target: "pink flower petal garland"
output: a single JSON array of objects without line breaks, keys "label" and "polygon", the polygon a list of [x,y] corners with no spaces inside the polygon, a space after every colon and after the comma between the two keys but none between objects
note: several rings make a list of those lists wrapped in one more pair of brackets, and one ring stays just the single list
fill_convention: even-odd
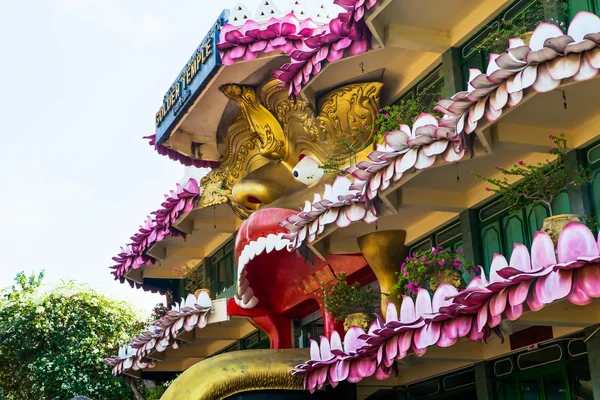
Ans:
[{"label": "pink flower petal garland", "polygon": [[485,340],[503,319],[516,320],[528,309],[535,312],[556,301],[565,299],[575,305],[585,305],[600,297],[600,235],[597,241],[589,229],[581,223],[571,222],[565,228],[559,238],[556,252],[550,236],[542,232],[536,233],[530,254],[525,246],[516,243],[509,263],[502,255],[496,254],[490,266],[490,282],[483,273],[472,281],[466,289],[460,292],[450,285],[442,284],[431,297],[426,290],[420,288],[415,302],[410,297],[404,296],[399,312],[392,303],[388,304],[387,321],[375,320],[367,333],[354,326],[346,333],[343,342],[336,331],[328,338],[322,337],[320,343],[311,340],[311,359],[295,368],[293,373],[304,377],[305,388],[312,392],[328,383],[335,387],[340,381],[358,382],[362,379],[374,375],[379,379],[388,378],[395,360],[403,359],[410,351],[422,356],[430,346],[448,347],[465,337],[473,341]]},{"label": "pink flower petal garland", "polygon": [[220,41],[217,45],[224,65],[232,65],[239,61],[248,61],[257,58],[260,53],[284,52],[290,55],[291,63],[286,64],[273,74],[273,77],[285,83],[291,96],[299,94],[305,84],[322,69],[325,63],[337,61],[347,55],[357,55],[366,52],[370,47],[371,34],[364,21],[365,13],[376,4],[378,0],[336,0],[333,2],[345,10],[326,25],[320,27],[309,18],[300,23],[294,14],[289,14],[280,19],[272,18],[262,29],[256,21],[249,20],[240,28],[227,23],[221,30]]},{"label": "pink flower petal garland", "polygon": [[207,292],[202,291],[197,297],[189,293],[186,299],[181,298],[181,303],[176,303],[168,313],[156,321],[146,330],[138,335],[128,343],[120,347],[118,355],[107,358],[105,362],[112,368],[113,375],[117,376],[130,369],[137,370],[152,368],[156,365],[155,361],[145,357],[153,351],[162,352],[171,347],[175,349],[179,346],[177,338],[180,333],[192,331],[195,327],[202,329],[207,325],[208,314],[212,308],[211,300]]},{"label": "pink flower petal garland", "polygon": [[337,193],[336,201],[325,202],[317,195],[312,203],[307,202],[302,212],[295,216],[291,216],[280,225],[289,230],[287,237],[297,249],[307,240],[312,243],[325,226],[335,222],[340,228],[357,221],[374,222],[377,218],[372,200],[407,173],[433,166],[439,155],[447,163],[460,161],[466,153],[460,135],[473,133],[484,119],[493,122],[500,118],[504,109],[518,105],[524,97],[526,90],[545,92],[556,89],[565,79],[579,82],[594,78],[600,69],[600,18],[592,13],[581,11],[571,21],[566,35],[556,26],[543,22],[535,30],[527,47],[521,39],[510,39],[508,51],[500,55],[491,54],[486,74],[472,68],[467,91],[457,93],[450,100],[441,100],[434,109],[444,115],[439,120],[429,114],[422,114],[415,122],[413,128],[402,124],[398,130],[387,134],[385,138],[386,144],[382,145],[368,155],[369,161],[363,161],[346,171],[354,178],[347,192]]},{"label": "pink flower petal garland", "polygon": [[116,280],[122,277],[131,269],[136,269],[144,265],[151,265],[155,262],[152,258],[145,254],[145,251],[155,243],[162,241],[166,237],[184,236],[186,235],[171,226],[176,221],[180,214],[190,212],[193,208],[197,199],[199,198],[199,191],[198,182],[192,178],[187,183],[184,187],[178,184],[176,191],[172,191],[165,195],[166,200],[162,204],[162,208],[151,213],[154,217],[148,216],[144,225],[140,227],[139,232],[135,234],[131,237],[131,243],[121,248],[121,252],[112,260],[116,262],[111,268]]},{"label": "pink flower petal garland", "polygon": [[210,161],[193,159],[174,150],[162,145],[156,143],[156,135],[151,135],[143,138],[149,140],[149,144],[154,147],[157,152],[161,155],[166,156],[172,160],[177,161],[185,166],[193,166],[197,168],[215,168],[219,167],[220,163],[219,161]]}]

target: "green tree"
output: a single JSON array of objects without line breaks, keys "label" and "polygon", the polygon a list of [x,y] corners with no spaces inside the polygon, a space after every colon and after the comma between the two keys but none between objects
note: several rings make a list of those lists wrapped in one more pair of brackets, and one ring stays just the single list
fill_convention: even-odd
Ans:
[{"label": "green tree", "polygon": [[44,274],[28,276],[19,272],[13,286],[0,292],[0,387],[5,398],[9,400],[69,399],[78,396],[86,396],[93,400],[130,399],[134,397],[132,382],[113,377],[110,369],[104,362],[104,358],[113,354],[118,350],[119,344],[127,341],[143,328],[142,318],[135,313],[127,303],[114,300],[95,292],[88,287],[72,282],[65,282],[50,290],[42,284]]}]

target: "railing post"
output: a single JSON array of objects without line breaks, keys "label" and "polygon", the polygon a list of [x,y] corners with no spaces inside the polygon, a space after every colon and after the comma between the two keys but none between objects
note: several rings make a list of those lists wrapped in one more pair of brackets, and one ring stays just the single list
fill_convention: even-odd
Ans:
[{"label": "railing post", "polygon": [[443,65],[442,67],[444,75],[444,82],[443,97],[447,99],[451,97],[456,93],[463,90],[464,86],[464,81],[462,71],[460,64],[460,48],[452,47],[442,54],[442,61]]}]

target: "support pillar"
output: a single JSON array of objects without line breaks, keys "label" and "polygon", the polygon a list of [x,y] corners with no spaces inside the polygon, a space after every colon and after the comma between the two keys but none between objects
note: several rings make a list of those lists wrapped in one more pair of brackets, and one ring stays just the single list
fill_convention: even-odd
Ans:
[{"label": "support pillar", "polygon": [[474,365],[476,384],[477,400],[493,400],[494,398],[493,385],[491,379],[489,364],[485,362],[480,362]]},{"label": "support pillar", "polygon": [[588,353],[588,357],[593,393],[593,400],[600,400],[600,331],[596,331],[600,328],[600,325],[597,325],[586,329],[585,334],[589,339],[586,343]]}]

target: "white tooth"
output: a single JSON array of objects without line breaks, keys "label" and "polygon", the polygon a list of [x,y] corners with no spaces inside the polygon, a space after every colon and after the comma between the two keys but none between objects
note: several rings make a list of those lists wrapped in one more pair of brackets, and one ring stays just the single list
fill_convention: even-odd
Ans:
[{"label": "white tooth", "polygon": [[278,242],[278,238],[277,236],[273,234],[269,234],[266,240],[266,252],[269,253],[273,251],[275,247],[277,240]]},{"label": "white tooth", "polygon": [[278,251],[282,250],[284,248],[288,245],[289,241],[290,240],[284,239],[280,239],[277,243],[275,249]]},{"label": "white tooth", "polygon": [[248,257],[249,252],[246,249],[246,247],[240,256],[238,263],[238,268],[242,268],[246,266],[249,260],[249,255]]},{"label": "white tooth", "polygon": [[245,279],[247,275],[247,271],[244,267],[244,269],[240,271],[239,275],[239,279],[240,283],[243,279]]},{"label": "white tooth", "polygon": [[255,307],[258,304],[259,300],[258,298],[254,297],[253,296],[247,304],[242,304],[244,303],[240,300],[236,298],[235,297],[236,304],[242,308],[243,309],[251,309]]},{"label": "white tooth", "polygon": [[265,249],[266,242],[266,238],[264,237],[262,237],[258,239],[256,243],[257,243],[256,251],[256,255],[260,255]]},{"label": "white tooth", "polygon": [[257,253],[256,252],[258,246],[257,242],[251,242],[248,246],[248,252],[249,250],[248,257],[249,255],[249,260],[253,260],[255,257]]},{"label": "white tooth", "polygon": [[251,309],[255,307],[258,304],[259,300],[257,297],[252,297],[252,298],[245,306],[246,309]]},{"label": "white tooth", "polygon": [[253,289],[250,287],[248,287],[245,291],[242,296],[242,303],[244,304],[248,304],[248,303],[252,298],[254,295]]},{"label": "white tooth", "polygon": [[244,278],[239,285],[237,291],[238,297],[241,297],[246,291],[249,286],[249,280]]}]

